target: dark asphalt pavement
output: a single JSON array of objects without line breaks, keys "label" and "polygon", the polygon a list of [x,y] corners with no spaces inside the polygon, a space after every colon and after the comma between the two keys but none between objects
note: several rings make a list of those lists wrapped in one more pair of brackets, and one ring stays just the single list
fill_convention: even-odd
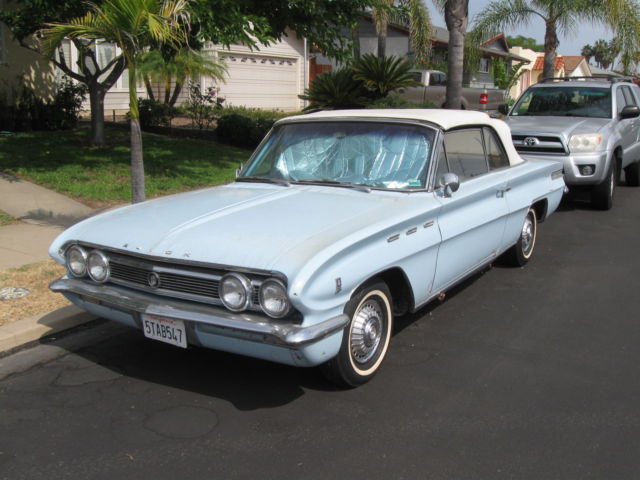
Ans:
[{"label": "dark asphalt pavement", "polygon": [[0,381],[0,479],[181,479],[289,479],[361,478],[424,479],[635,479],[640,478],[640,189],[620,187],[613,211],[599,212],[569,201],[540,228],[534,259],[523,269],[493,267],[472,278],[441,302],[437,302],[407,319],[399,319],[386,364],[374,381],[356,390],[336,391],[315,369],[297,369],[212,351],[194,349],[186,351],[145,339],[142,334],[107,322],[46,346],[40,346],[0,360],[4,369],[15,367],[16,372]]}]

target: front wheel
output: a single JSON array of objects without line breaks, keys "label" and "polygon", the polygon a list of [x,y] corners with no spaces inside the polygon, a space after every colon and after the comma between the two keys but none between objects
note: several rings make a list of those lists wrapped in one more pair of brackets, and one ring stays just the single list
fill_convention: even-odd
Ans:
[{"label": "front wheel", "polygon": [[341,386],[348,387],[354,387],[364,384],[374,376],[382,364],[387,352],[391,336],[393,321],[393,316],[391,295],[387,286],[384,282],[379,281],[369,284],[358,291],[346,305],[345,312],[350,318],[350,322],[345,329],[339,354],[322,366],[323,372],[328,379]]},{"label": "front wheel", "polygon": [[604,181],[593,188],[591,192],[591,203],[593,207],[599,210],[610,210],[613,205],[613,198],[617,181],[617,178],[615,164],[615,158],[612,159],[608,174]]},{"label": "front wheel", "polygon": [[537,233],[537,218],[534,208],[529,208],[522,227],[519,238],[516,244],[505,253],[505,259],[509,265],[517,267],[524,266],[530,259],[532,257],[535,245]]}]

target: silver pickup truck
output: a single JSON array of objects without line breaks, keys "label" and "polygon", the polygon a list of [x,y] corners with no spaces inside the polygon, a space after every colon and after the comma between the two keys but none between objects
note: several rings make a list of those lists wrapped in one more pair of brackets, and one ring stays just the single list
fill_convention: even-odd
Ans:
[{"label": "silver pickup truck", "polygon": [[591,194],[591,204],[598,209],[607,210],[612,207],[615,188],[624,169],[627,186],[640,186],[640,97],[640,88],[633,83],[617,80],[596,79],[591,77],[551,78],[527,88],[509,112],[505,104],[500,107],[501,112],[508,113],[505,119],[512,132],[512,140],[517,151],[525,158],[539,158],[555,160],[563,164],[565,182],[572,189],[588,189]]},{"label": "silver pickup truck", "polygon": [[[423,104],[427,102],[431,102],[437,107],[443,107],[446,99],[446,88],[447,78],[445,73],[435,70],[416,70],[411,72],[414,76],[414,80],[420,83],[420,86],[406,88],[402,88],[397,91],[400,96],[413,103],[418,104]],[[491,112],[497,112],[499,105],[504,102],[505,95],[505,91],[495,88],[485,88],[463,87],[462,92],[462,103],[461,108],[467,110],[473,110]]]}]

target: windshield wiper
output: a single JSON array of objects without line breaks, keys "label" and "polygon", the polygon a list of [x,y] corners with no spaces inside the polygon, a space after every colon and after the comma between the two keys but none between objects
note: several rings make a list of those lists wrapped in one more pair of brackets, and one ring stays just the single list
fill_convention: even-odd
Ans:
[{"label": "windshield wiper", "polygon": [[236,181],[244,182],[267,183],[290,187],[290,182],[284,179],[266,177],[252,176],[243,176],[236,178]]},{"label": "windshield wiper", "polygon": [[296,183],[307,184],[330,185],[350,188],[368,193],[371,192],[371,188],[369,186],[362,184],[357,184],[349,182],[339,181],[334,180],[330,179],[306,179],[296,181]]}]

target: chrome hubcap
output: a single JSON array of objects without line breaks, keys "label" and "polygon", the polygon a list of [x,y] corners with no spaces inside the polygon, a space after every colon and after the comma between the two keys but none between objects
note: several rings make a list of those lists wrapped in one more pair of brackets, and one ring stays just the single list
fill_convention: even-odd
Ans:
[{"label": "chrome hubcap", "polygon": [[368,300],[361,305],[352,322],[350,340],[350,348],[353,359],[360,364],[366,363],[374,356],[381,341],[383,328],[383,311],[378,302],[374,300]]},{"label": "chrome hubcap", "polygon": [[533,222],[530,215],[527,215],[522,230],[521,234],[522,246],[522,250],[525,255],[529,254],[533,246],[534,234],[534,229]]}]

